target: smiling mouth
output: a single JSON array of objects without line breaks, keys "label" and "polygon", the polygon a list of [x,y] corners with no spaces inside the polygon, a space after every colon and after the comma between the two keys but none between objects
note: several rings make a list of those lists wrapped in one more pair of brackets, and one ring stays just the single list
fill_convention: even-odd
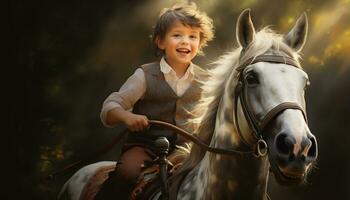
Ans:
[{"label": "smiling mouth", "polygon": [[191,51],[187,49],[181,48],[175,50],[178,52],[184,54],[189,54]]}]

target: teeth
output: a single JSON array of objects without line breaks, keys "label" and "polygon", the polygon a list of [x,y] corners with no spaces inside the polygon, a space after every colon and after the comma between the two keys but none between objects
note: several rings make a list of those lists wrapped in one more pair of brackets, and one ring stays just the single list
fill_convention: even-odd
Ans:
[{"label": "teeth", "polygon": [[185,53],[189,53],[190,51],[191,50],[183,49],[177,49],[178,52]]}]

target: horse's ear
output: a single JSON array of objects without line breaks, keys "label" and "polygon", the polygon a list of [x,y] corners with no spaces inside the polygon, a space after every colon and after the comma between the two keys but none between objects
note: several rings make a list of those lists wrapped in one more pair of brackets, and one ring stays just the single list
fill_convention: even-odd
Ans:
[{"label": "horse's ear", "polygon": [[285,43],[298,52],[302,49],[305,43],[307,37],[308,27],[308,21],[306,13],[304,12],[302,16],[299,17],[295,25],[294,26],[284,38]]},{"label": "horse's ear", "polygon": [[250,13],[250,9],[245,9],[240,15],[237,21],[236,28],[236,36],[237,40],[242,48],[244,49],[254,40],[255,36],[255,29],[251,19]]}]

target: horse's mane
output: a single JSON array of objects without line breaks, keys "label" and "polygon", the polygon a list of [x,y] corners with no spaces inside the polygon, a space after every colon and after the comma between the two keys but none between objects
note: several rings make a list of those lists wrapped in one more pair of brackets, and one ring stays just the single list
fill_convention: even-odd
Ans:
[{"label": "horse's mane", "polygon": [[[256,33],[254,41],[246,48],[244,55],[240,58],[242,47],[237,47],[223,55],[216,61],[210,64],[208,68],[203,70],[195,71],[197,81],[200,85],[202,91],[201,98],[188,112],[192,113],[193,118],[189,119],[187,123],[192,124],[192,127],[197,127],[192,132],[200,139],[208,144],[210,143],[214,131],[217,109],[225,88],[226,80],[231,76],[235,76],[237,72],[236,68],[239,66],[240,59],[242,63],[251,58],[263,54],[271,50],[275,52],[282,52],[295,60],[299,63],[299,54],[289,47],[283,40],[283,35],[277,34],[269,28],[266,27]],[[196,145],[192,145],[190,152],[187,156],[180,170],[178,170],[179,173],[191,169],[199,163],[206,152]],[[232,89],[235,88],[232,84]]]}]

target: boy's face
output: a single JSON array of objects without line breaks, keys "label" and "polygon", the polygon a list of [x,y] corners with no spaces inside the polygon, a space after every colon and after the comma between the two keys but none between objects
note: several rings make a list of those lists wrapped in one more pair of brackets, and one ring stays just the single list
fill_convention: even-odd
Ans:
[{"label": "boy's face", "polygon": [[180,22],[175,22],[170,28],[162,40],[158,40],[157,44],[159,48],[165,51],[166,59],[169,65],[175,68],[180,67],[188,67],[191,61],[196,55],[198,51],[200,44],[200,28],[187,26],[184,25]]}]

